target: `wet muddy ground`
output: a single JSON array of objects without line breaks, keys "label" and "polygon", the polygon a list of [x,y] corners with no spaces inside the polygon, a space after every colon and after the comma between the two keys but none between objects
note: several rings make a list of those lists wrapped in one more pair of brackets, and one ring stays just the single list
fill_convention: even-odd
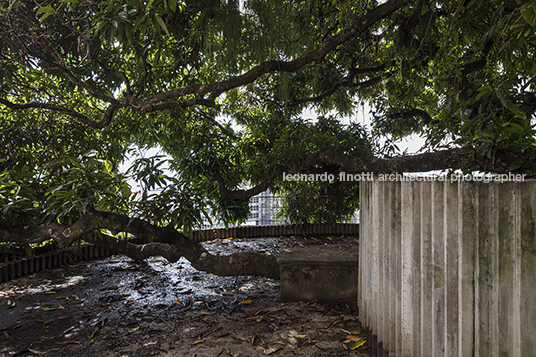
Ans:
[{"label": "wet muddy ground", "polygon": [[[373,356],[368,343],[352,350],[366,339],[357,320],[357,304],[324,304],[312,302],[283,303],[279,302],[279,281],[255,277],[220,277],[194,270],[184,258],[174,264],[157,257],[140,263],[124,256],[115,256],[73,266],[52,269],[0,284],[0,356],[251,356]],[[352,237],[327,238],[275,238],[240,240],[230,239],[206,243],[206,248],[216,254],[227,254],[247,249],[276,255],[281,247],[301,245],[340,249],[357,249],[357,240]]]}]

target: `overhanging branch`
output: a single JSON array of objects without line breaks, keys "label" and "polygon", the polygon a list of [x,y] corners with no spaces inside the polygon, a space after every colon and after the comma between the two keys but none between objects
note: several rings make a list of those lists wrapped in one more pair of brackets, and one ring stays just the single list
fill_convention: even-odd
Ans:
[{"label": "overhanging branch", "polygon": [[[93,128],[101,129],[109,125],[116,110],[122,108],[130,106],[147,112],[151,112],[179,107],[183,108],[198,105],[211,106],[211,102],[224,92],[253,82],[265,74],[272,72],[296,72],[310,63],[320,61],[329,53],[345,42],[360,35],[378,21],[388,17],[394,12],[416,0],[390,0],[372,9],[353,24],[342,29],[338,34],[328,38],[317,48],[290,61],[284,61],[272,60],[263,62],[244,73],[226,80],[207,84],[194,84],[160,93],[144,98],[136,98],[131,91],[127,91],[126,96],[118,101],[113,98],[101,95],[74,76],[71,71],[62,65],[58,59],[54,65],[74,83],[89,91],[89,94],[98,99],[112,103],[100,121],[94,121],[87,116],[73,109],[48,103],[40,103],[32,102],[20,104],[13,103],[6,99],[1,99],[0,103],[13,110],[22,110],[32,108],[50,110],[69,115],[76,120]],[[176,99],[191,95],[204,95],[209,94],[208,100],[204,101],[197,99],[176,101]],[[128,85],[128,81],[124,75],[118,73],[123,80]]]},{"label": "overhanging branch", "polygon": [[[218,275],[226,276],[231,275],[256,275],[279,279],[279,266],[275,257],[254,252],[242,252],[225,256],[212,255],[199,243],[189,239],[178,231],[168,227],[160,227],[143,220],[109,212],[92,211],[87,213],[69,227],[54,222],[50,222],[36,226],[0,228],[0,242],[38,243],[49,239],[53,239],[62,245],[69,245],[76,240],[85,239],[99,246],[115,250],[124,255],[140,260],[153,256],[162,256],[172,262],[184,257],[189,260],[194,268]],[[103,234],[91,237],[87,234],[100,229],[107,229],[113,233],[126,232],[145,239],[150,243],[139,245]]]},{"label": "overhanging branch", "polygon": [[322,151],[308,155],[301,160],[302,164],[295,168],[278,168],[267,174],[265,180],[252,188],[246,189],[231,190],[226,187],[223,178],[216,176],[220,194],[227,199],[242,202],[267,189],[276,178],[281,176],[283,172],[290,174],[306,172],[317,165],[332,164],[339,166],[340,171],[348,174],[373,173],[374,175],[409,172],[423,172],[435,170],[452,170],[472,168],[487,172],[502,173],[508,173],[513,161],[520,159],[519,155],[505,150],[497,150],[492,160],[483,156],[481,150],[471,147],[463,147],[414,155],[410,155],[392,158],[356,157],[341,153],[328,150]]}]

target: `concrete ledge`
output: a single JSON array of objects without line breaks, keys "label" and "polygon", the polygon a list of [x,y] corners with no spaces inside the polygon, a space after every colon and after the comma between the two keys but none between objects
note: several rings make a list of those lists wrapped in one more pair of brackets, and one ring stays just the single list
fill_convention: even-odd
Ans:
[{"label": "concrete ledge", "polygon": [[357,298],[358,264],[358,252],[342,251],[338,249],[298,248],[282,249],[277,259],[280,266],[280,301],[298,301],[341,302],[355,302]]}]

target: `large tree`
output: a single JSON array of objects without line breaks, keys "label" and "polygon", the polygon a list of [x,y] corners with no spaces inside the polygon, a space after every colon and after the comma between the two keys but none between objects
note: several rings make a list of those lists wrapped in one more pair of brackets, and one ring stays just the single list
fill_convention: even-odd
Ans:
[{"label": "large tree", "polygon": [[[267,189],[286,196],[283,212],[294,222],[345,220],[358,206],[357,184],[343,181],[295,182],[283,181],[283,173],[384,173],[458,169],[503,173],[511,171],[533,174],[536,146],[533,121],[536,102],[533,81],[536,75],[535,47],[536,2],[516,0],[354,0],[268,0],[140,0],[122,1],[69,0],[59,1],[13,0],[0,3],[0,153],[0,242],[37,243],[52,239],[64,246],[82,238],[139,259],[156,254],[174,261],[184,255],[195,267],[219,274],[257,274],[277,277],[275,257],[247,253],[225,257],[212,255],[186,235],[208,214],[228,223],[241,221],[249,214],[249,198]],[[422,154],[406,155],[397,151],[395,141],[413,133],[427,138]],[[341,118],[351,116],[365,103],[374,109],[371,128],[341,124]],[[140,246],[117,239],[123,232],[146,238],[150,243]],[[165,155],[135,158],[136,151],[157,146]],[[142,183],[143,194],[131,196],[130,178]],[[119,170],[126,157],[135,157],[131,169],[126,173]],[[314,121],[304,119],[305,110],[318,114]]]}]

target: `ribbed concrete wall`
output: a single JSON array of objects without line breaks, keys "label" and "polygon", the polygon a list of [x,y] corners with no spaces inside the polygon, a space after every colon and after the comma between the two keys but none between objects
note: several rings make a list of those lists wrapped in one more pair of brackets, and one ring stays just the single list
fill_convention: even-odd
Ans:
[{"label": "ribbed concrete wall", "polygon": [[361,182],[361,219],[358,300],[361,320],[377,337],[379,344],[390,356],[417,357],[455,356],[462,357],[474,356],[483,357],[507,356],[524,357],[536,356],[536,181],[530,180],[523,182],[493,183],[463,182]]}]

